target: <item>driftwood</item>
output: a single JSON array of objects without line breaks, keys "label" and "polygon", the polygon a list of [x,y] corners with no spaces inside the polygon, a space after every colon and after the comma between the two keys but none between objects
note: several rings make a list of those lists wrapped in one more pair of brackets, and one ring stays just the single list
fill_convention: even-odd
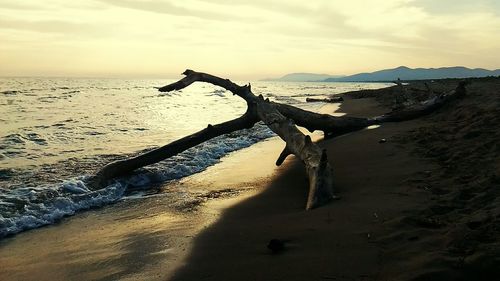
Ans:
[{"label": "driftwood", "polygon": [[436,97],[417,106],[406,108],[373,118],[339,117],[307,111],[288,105],[269,101],[261,96],[254,95],[251,90],[251,85],[240,86],[227,79],[204,73],[187,70],[183,73],[186,77],[176,82],[157,89],[162,92],[168,92],[185,88],[195,82],[204,82],[219,86],[244,99],[247,104],[247,111],[241,117],[216,125],[208,125],[205,129],[138,156],[123,160],[113,162],[105,166],[91,179],[90,184],[94,189],[103,187],[112,179],[129,173],[138,168],[155,163],[170,157],[210,139],[224,134],[251,127],[258,121],[262,121],[287,144],[276,161],[276,165],[281,165],[288,155],[293,154],[304,162],[309,181],[309,193],[305,209],[311,209],[319,206],[335,198],[333,186],[333,172],[325,150],[320,148],[317,144],[312,142],[310,137],[299,130],[296,125],[304,127],[311,132],[318,130],[324,131],[325,136],[335,136],[359,130],[371,125],[387,122],[408,120],[432,112],[451,99],[462,97],[465,93],[465,84],[460,84],[456,91]]},{"label": "driftwood", "polygon": [[[396,122],[408,120],[417,118],[435,111],[444,105],[456,99],[463,98],[466,94],[466,87],[468,82],[464,81],[459,83],[455,90],[437,95],[429,99],[411,106],[400,108],[379,117],[377,117],[378,121],[383,122]],[[429,91],[432,92],[429,86]]]},{"label": "driftwood", "polygon": [[320,99],[316,98],[306,98],[306,102],[319,102],[332,103],[336,103],[340,102],[344,100],[343,97],[339,96],[341,97],[333,97]]},{"label": "driftwood", "polygon": [[398,89],[400,93],[399,95],[396,95],[396,100],[395,98],[394,103],[393,110],[398,110],[404,108],[405,103],[408,102],[409,98],[408,92],[406,87],[403,84],[400,78],[399,78],[395,81],[392,82],[395,84],[396,84]]},{"label": "driftwood", "polygon": [[[327,160],[326,152],[313,143],[310,137],[303,134],[295,125],[292,119],[286,117],[278,110],[276,104],[266,100],[261,96],[256,96],[252,93],[250,84],[245,86],[239,86],[229,80],[220,78],[209,74],[187,70],[182,74],[187,75],[178,82],[159,88],[162,93],[182,89],[197,81],[210,83],[226,89],[244,99],[247,103],[247,111],[242,117],[216,125],[209,125],[203,130],[173,142],[160,148],[139,156],[124,160],[117,161],[109,164],[100,170],[93,179],[93,185],[102,186],[110,179],[130,172],[140,167],[152,164],[172,156],[211,138],[245,128],[251,127],[257,122],[261,120],[274,132],[286,142],[286,151],[297,156],[304,162],[309,179],[309,192],[306,209],[314,208],[334,198],[332,169]],[[280,158],[282,163],[286,155],[282,154]]]}]

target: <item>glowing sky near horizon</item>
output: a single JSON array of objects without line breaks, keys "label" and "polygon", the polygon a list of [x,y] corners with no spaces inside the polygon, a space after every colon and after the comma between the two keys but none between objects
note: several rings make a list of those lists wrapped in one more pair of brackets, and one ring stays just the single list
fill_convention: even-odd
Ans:
[{"label": "glowing sky near horizon", "polygon": [[500,1],[492,0],[369,0],[313,0],[309,1],[297,0],[211,0],[156,1],[150,0],[83,0],[77,1],[55,0],[0,0],[0,76],[56,76],[173,77],[187,68],[223,75],[235,79],[254,79],[279,76],[292,72],[307,72],[337,74],[349,74],[405,65],[412,67],[467,66],[493,69],[500,68]]}]

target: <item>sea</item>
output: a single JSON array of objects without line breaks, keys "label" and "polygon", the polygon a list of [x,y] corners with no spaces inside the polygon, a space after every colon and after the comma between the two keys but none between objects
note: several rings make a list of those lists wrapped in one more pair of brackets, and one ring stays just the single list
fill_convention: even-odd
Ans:
[{"label": "sea", "polygon": [[[0,78],[0,239],[27,230],[55,223],[66,217],[85,210],[97,208],[132,198],[136,200],[150,196],[168,196],[176,200],[182,200],[187,187],[179,186],[166,192],[161,187],[200,172],[222,161],[229,154],[275,136],[264,124],[259,123],[252,128],[228,134],[212,139],[156,164],[139,169],[131,175],[116,179],[107,186],[99,190],[91,190],[86,183],[90,176],[101,167],[111,162],[140,154],[201,130],[209,124],[217,124],[240,116],[246,111],[246,104],[242,99],[219,87],[204,83],[196,83],[185,89],[169,93],[161,93],[155,88],[176,81],[165,79],[39,78]],[[381,83],[272,82],[266,81],[251,82],[253,92],[275,101],[289,104],[309,110],[317,110],[324,104],[305,102],[308,97],[320,98],[353,90],[382,88],[388,85]],[[243,86],[248,81],[236,81]]]}]

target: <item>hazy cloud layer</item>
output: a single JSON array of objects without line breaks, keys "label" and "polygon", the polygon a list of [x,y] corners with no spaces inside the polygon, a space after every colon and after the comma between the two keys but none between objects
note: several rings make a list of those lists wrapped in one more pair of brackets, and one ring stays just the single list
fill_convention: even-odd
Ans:
[{"label": "hazy cloud layer", "polygon": [[[48,73],[60,75],[166,75],[178,73],[187,67],[238,77],[255,78],[302,71],[343,74],[401,65],[429,67],[445,65],[464,65],[472,67],[500,68],[500,59],[496,54],[500,47],[500,2],[492,0],[459,1],[403,0],[315,0],[311,1],[285,0],[270,1],[264,0],[189,0],[179,1],[157,0],[86,0],[77,2],[58,0],[34,1],[0,0],[0,53],[0,64],[8,66],[0,69],[0,75],[43,75]],[[63,69],[53,62],[71,62]]]},{"label": "hazy cloud layer", "polygon": [[491,13],[500,14],[500,1],[496,0],[483,0],[465,1],[443,0],[438,1],[434,0],[417,0],[413,2],[415,6],[423,8],[426,11],[432,14],[447,14],[480,13]]},{"label": "hazy cloud layer", "polygon": [[176,4],[172,1],[162,1],[146,0],[142,1],[132,0],[98,0],[104,3],[119,7],[132,9],[175,16],[179,16],[196,17],[202,19],[221,21],[229,21],[250,20],[249,15],[244,15],[239,16],[211,10],[206,10],[198,8],[195,6],[184,6]]}]

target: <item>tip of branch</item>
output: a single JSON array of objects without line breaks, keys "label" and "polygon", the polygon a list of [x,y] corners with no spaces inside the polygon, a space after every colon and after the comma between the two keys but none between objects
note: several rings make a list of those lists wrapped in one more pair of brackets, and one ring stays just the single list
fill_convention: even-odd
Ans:
[{"label": "tip of branch", "polygon": [[286,145],[285,147],[281,153],[280,154],[276,162],[276,166],[279,166],[284,162],[288,155],[292,154]]},{"label": "tip of branch", "polygon": [[93,176],[89,179],[87,180],[86,185],[86,186],[92,190],[97,190],[102,188],[106,186],[106,184],[107,180],[102,176],[98,174]]},{"label": "tip of branch", "polygon": [[193,73],[194,71],[190,69],[186,69],[182,74],[186,76],[187,76]]}]

